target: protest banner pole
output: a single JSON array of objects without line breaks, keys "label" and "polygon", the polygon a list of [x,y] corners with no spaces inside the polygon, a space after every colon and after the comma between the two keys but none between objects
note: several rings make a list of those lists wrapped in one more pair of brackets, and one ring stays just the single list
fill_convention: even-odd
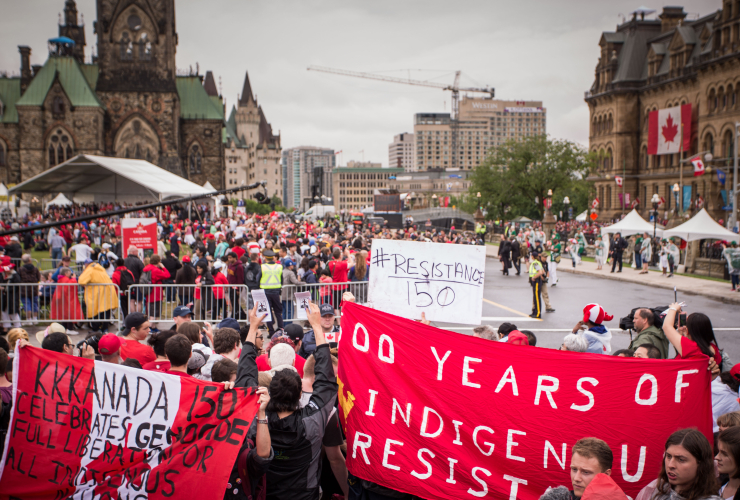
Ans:
[{"label": "protest banner pole", "polygon": [[260,181],[244,186],[214,191],[209,193],[180,198],[143,205],[125,208],[117,210],[88,215],[47,223],[15,229],[11,229],[0,232],[0,236],[3,236],[33,231],[101,218],[109,217],[169,205],[182,203],[200,199],[252,189],[266,185],[266,181]]}]

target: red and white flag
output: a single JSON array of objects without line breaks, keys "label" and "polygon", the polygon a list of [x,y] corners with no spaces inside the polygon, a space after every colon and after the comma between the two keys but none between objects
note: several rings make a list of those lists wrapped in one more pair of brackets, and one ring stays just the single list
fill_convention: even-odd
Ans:
[{"label": "red and white flag", "polygon": [[623,178],[620,176],[615,176],[614,178],[617,185],[617,186],[621,187],[623,183]]},{"label": "red and white flag", "polygon": [[703,162],[700,157],[697,156],[691,160],[691,162],[694,167],[694,177],[699,176],[704,174],[705,172],[705,166]]},{"label": "red and white flag", "polygon": [[664,197],[661,196],[660,199],[660,204],[658,205],[665,205],[666,201],[664,198]]},{"label": "red and white flag", "polygon": [[639,198],[636,197],[632,203],[631,204],[631,208],[636,208],[640,203]]},{"label": "red and white flag", "polygon": [[132,368],[100,361],[95,361],[32,347],[16,349],[13,370],[13,403],[9,432],[6,437],[4,455],[0,464],[0,499],[19,498],[52,499],[56,498],[165,499],[221,500],[233,467],[258,407],[258,398],[253,388],[242,387],[227,391],[221,386],[192,378]]},{"label": "red and white flag", "polygon": [[703,208],[703,206],[705,202],[704,198],[700,195],[698,195],[696,199],[696,208],[699,209]]},{"label": "red and white flag", "polygon": [[[691,119],[692,111],[691,104],[684,105],[653,111],[649,113],[648,134],[648,154],[654,155],[671,154],[679,153],[681,150],[688,151],[690,148],[691,126]],[[681,140],[683,140],[683,146],[681,146]]]},{"label": "red and white flag", "polygon": [[592,208],[595,209],[599,206],[599,199],[597,198],[595,198],[592,203]]}]

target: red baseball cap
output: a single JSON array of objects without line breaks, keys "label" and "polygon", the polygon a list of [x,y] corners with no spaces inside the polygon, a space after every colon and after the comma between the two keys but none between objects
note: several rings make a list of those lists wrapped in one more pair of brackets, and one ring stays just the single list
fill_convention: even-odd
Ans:
[{"label": "red baseball cap", "polygon": [[736,364],[730,369],[730,373],[733,377],[739,381],[740,381],[740,363],[737,364]]},{"label": "red baseball cap", "polygon": [[111,332],[107,334],[103,335],[98,344],[98,349],[101,354],[106,355],[111,355],[119,351],[122,345],[125,345],[126,341]]},{"label": "red baseball cap", "polygon": [[520,345],[529,346],[529,340],[527,336],[517,330],[513,330],[515,331],[510,332],[507,338],[507,342],[516,345]]},{"label": "red baseball cap", "polygon": [[191,260],[189,255],[186,255],[182,257],[182,262],[190,262]]}]

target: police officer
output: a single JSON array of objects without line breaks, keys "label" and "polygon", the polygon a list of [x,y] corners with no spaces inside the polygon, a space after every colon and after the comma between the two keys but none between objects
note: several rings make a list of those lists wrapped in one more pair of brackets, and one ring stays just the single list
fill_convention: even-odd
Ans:
[{"label": "police officer", "polygon": [[536,251],[532,251],[529,257],[530,261],[529,270],[529,280],[533,290],[533,305],[532,303],[533,310],[530,317],[540,319],[541,317],[541,300],[540,296],[542,283],[544,274],[544,270],[539,259],[539,255]]},{"label": "police officer", "polygon": [[266,249],[262,252],[266,262],[262,264],[261,269],[260,288],[264,290],[267,299],[272,311],[272,321],[267,324],[270,337],[274,332],[274,325],[276,320],[278,324],[278,328],[282,330],[284,325],[282,317],[281,286],[282,288],[282,265],[275,262],[276,254],[270,249]]}]

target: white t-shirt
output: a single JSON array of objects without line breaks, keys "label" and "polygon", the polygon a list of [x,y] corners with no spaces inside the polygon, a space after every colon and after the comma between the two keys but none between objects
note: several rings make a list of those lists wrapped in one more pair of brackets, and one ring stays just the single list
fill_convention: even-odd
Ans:
[{"label": "white t-shirt", "polygon": [[91,257],[93,250],[88,244],[80,243],[70,247],[69,252],[75,252],[75,257],[77,263],[83,262]]}]

